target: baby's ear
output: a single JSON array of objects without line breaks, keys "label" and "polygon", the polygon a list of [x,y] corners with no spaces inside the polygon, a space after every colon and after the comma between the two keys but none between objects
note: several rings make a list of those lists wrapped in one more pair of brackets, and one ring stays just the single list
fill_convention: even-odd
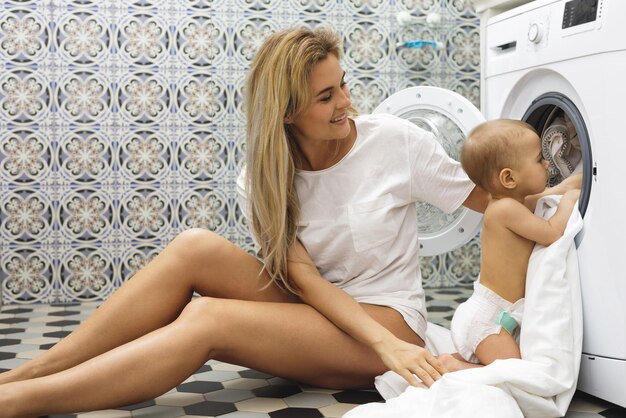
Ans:
[{"label": "baby's ear", "polygon": [[498,181],[504,188],[509,189],[514,189],[516,186],[516,181],[514,175],[513,170],[509,168],[503,168],[498,174]]}]

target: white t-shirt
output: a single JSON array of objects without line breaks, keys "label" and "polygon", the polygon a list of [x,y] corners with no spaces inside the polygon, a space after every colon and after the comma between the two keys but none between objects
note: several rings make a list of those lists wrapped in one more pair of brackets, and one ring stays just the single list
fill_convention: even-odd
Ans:
[{"label": "white t-shirt", "polygon": [[[355,119],[357,138],[352,148],[342,160],[330,168],[318,171],[298,171],[294,179],[301,206],[301,212],[297,234],[323,277],[344,290],[359,302],[392,307],[401,313],[409,326],[424,339],[426,326],[426,310],[418,254],[416,201],[428,202],[449,213],[461,205],[474,187],[458,162],[450,158],[432,134],[401,118],[386,114],[360,115]],[[237,182],[243,211],[248,212],[243,171]]]}]

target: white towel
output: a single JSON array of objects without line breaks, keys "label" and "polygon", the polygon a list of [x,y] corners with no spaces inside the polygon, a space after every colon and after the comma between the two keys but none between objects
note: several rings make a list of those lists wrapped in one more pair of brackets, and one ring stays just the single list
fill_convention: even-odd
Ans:
[{"label": "white towel", "polygon": [[[428,389],[409,387],[407,383],[393,371],[376,378],[376,387],[387,402],[361,405],[346,413],[343,418],[385,418],[478,417],[482,418],[531,417],[563,417],[576,390],[582,345],[582,308],[577,255],[574,240],[583,224],[580,214],[575,210],[569,220],[563,237],[548,247],[536,245],[530,258],[526,287],[526,302],[520,338],[522,359],[498,360],[488,366],[446,374]],[[450,347],[451,339],[440,326],[431,331],[430,323],[426,344],[437,354],[440,347]],[[535,213],[548,218],[555,212],[560,196],[548,196],[539,201]]]}]

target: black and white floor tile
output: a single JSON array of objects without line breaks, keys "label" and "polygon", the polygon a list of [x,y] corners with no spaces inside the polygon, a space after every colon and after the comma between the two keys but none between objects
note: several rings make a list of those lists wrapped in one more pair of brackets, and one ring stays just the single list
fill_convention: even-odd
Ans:
[{"label": "black and white floor tile", "polygon": [[[383,401],[374,390],[348,391],[330,390],[306,386],[238,366],[215,361],[210,361],[191,377],[176,388],[153,400],[112,410],[66,415],[72,417],[101,418],[150,417],[160,418],[187,417],[255,418],[290,418],[339,417],[359,404]],[[24,306],[4,306],[0,313],[0,371],[13,368],[46,350],[72,331],[96,308],[97,304],[87,304],[71,306],[32,305]],[[431,321],[447,327],[457,305],[466,299],[471,292],[470,288],[427,290],[427,304]],[[576,393],[566,418],[609,418],[626,417],[626,410],[582,393]]]}]

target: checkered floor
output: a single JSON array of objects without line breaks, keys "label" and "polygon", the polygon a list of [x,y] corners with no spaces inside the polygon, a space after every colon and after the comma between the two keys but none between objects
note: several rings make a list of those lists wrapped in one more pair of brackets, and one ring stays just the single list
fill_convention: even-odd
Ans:
[{"label": "checkered floor", "polygon": [[[171,391],[153,400],[113,410],[100,411],[69,416],[98,418],[149,417],[168,418],[190,416],[230,418],[278,418],[339,417],[359,404],[383,401],[375,391],[345,391],[329,390],[299,385],[293,382],[237,366],[215,361],[209,361],[189,379]],[[27,306],[4,306],[0,314],[0,371],[13,368],[44,351],[68,334],[98,306],[90,303],[72,306],[31,305]],[[452,289],[426,290],[429,320],[447,327],[457,305],[469,296],[471,289],[458,288]],[[566,418],[626,417],[626,410],[577,392]]]}]

